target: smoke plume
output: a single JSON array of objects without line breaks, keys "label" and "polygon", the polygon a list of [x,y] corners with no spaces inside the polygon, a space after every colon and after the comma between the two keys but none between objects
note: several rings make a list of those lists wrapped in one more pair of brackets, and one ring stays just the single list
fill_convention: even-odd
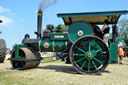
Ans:
[{"label": "smoke plume", "polygon": [[48,7],[56,4],[57,0],[42,0],[39,7],[40,8],[38,9],[43,11],[48,8]]}]

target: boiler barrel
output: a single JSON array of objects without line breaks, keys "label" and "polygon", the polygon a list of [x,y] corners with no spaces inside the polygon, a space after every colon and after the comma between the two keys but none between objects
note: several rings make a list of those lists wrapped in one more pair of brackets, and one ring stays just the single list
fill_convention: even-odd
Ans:
[{"label": "boiler barrel", "polygon": [[59,52],[63,51],[69,47],[70,45],[71,44],[67,41],[47,41],[49,42],[41,40],[40,42],[39,40],[39,51],[44,52]]}]

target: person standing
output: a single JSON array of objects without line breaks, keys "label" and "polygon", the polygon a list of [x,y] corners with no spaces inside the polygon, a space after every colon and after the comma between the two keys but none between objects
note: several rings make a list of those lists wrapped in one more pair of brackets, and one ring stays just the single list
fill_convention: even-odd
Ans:
[{"label": "person standing", "polygon": [[124,53],[123,48],[124,47],[120,46],[118,51],[119,57],[119,64],[123,64],[123,59]]},{"label": "person standing", "polygon": [[110,37],[109,32],[110,31],[109,22],[106,18],[104,21],[104,25],[101,30],[97,30],[103,33],[103,39],[106,45],[108,46],[108,41]]}]

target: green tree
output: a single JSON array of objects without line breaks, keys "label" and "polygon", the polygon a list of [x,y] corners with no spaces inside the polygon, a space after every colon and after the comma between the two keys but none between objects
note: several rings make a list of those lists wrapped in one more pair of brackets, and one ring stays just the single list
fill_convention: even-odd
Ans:
[{"label": "green tree", "polygon": [[68,28],[70,27],[62,24],[58,24],[60,25],[54,27],[55,31],[57,27],[60,26],[61,27],[61,31],[63,31]]},{"label": "green tree", "polygon": [[121,20],[120,20],[118,25],[119,29],[119,34],[122,39],[122,41],[126,44],[124,45],[128,46],[128,19],[123,19]]}]

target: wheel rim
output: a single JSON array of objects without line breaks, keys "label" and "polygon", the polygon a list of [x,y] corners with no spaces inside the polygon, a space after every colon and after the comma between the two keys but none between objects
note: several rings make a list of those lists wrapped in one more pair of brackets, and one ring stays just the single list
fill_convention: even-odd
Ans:
[{"label": "wheel rim", "polygon": [[70,54],[71,52],[70,58],[73,65],[78,72],[84,74],[94,73],[98,73],[102,71],[107,67],[109,60],[109,51],[107,47],[103,41],[97,37],[89,36],[85,37],[84,37],[77,40],[73,45],[71,49],[71,50]]}]

